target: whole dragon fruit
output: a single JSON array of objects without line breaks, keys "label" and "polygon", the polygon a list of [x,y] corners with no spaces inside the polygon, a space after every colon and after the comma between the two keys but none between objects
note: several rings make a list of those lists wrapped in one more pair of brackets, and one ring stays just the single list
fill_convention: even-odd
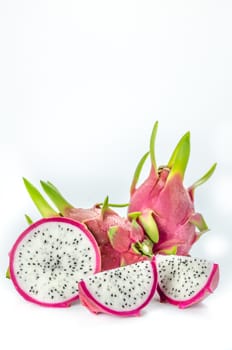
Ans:
[{"label": "whole dragon fruit", "polygon": [[[137,166],[131,186],[130,193],[130,202],[128,210],[128,216],[134,220],[136,219],[142,226],[148,236],[154,244],[153,248],[153,252],[170,253],[176,253],[179,255],[187,255],[191,247],[208,228],[206,223],[202,215],[195,212],[194,205],[194,190],[200,185],[210,178],[216,168],[216,163],[212,166],[208,172],[191,186],[186,189],[183,183],[185,171],[187,166],[190,153],[190,133],[188,132],[181,138],[173,152],[166,166],[157,167],[154,148],[158,125],[156,121],[150,139],[150,151],[144,155]],[[149,154],[151,161],[151,169],[148,177],[137,189],[136,187],[142,168]]]},{"label": "whole dragon fruit", "polygon": [[[85,225],[95,238],[101,251],[101,270],[106,270],[115,268],[120,266],[134,263],[146,259],[148,254],[150,256],[150,248],[146,246],[147,242],[145,237],[143,228],[134,220],[130,221],[129,219],[121,217],[113,210],[109,207],[108,198],[107,196],[103,204],[97,204],[91,208],[87,209],[74,207],[64,198],[56,187],[49,182],[40,181],[45,192],[56,206],[59,211],[59,214],[51,207],[41,194],[28,180],[24,179],[24,183],[29,194],[43,217],[50,217],[61,216],[70,218]],[[139,250],[133,247],[137,245],[142,248]],[[143,254],[141,253],[143,249]]]}]

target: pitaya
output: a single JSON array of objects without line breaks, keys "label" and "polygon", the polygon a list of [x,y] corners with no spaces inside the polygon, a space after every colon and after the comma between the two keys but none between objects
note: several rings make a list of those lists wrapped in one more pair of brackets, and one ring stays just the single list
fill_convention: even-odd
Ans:
[{"label": "pitaya", "polygon": [[[101,260],[102,264],[101,269],[104,270],[115,268],[125,264],[128,264],[143,260],[152,253],[148,250],[143,228],[134,220],[131,221],[118,215],[116,212],[109,207],[108,198],[107,196],[104,203],[100,205],[98,204],[89,209],[75,208],[69,203],[64,198],[55,186],[49,182],[40,181],[44,190],[56,206],[59,211],[59,214],[50,206],[40,193],[28,180],[24,179],[25,185],[31,197],[42,215],[43,216],[48,217],[61,215],[75,220],[84,224],[93,235],[99,245],[102,257]],[[137,249],[133,248],[137,243],[138,245]]]},{"label": "pitaya", "polygon": [[[182,255],[187,255],[192,245],[201,235],[209,229],[202,215],[195,212],[194,205],[194,189],[209,179],[215,170],[216,164],[214,164],[206,174],[186,190],[183,184],[184,174],[188,162],[190,151],[190,133],[188,132],[181,138],[174,151],[167,165],[157,168],[154,149],[158,123],[156,122],[153,129],[150,141],[150,151],[143,156],[136,169],[131,187],[130,196],[130,202],[128,210],[128,216],[138,221],[143,227],[146,233],[154,244],[153,253],[163,252],[175,249],[177,254]],[[148,177],[137,189],[136,186],[141,170],[149,154],[151,161],[151,169]]]},{"label": "pitaya", "polygon": [[219,269],[218,265],[203,259],[191,257],[171,255],[167,256],[163,255],[156,255],[157,266],[158,270],[158,291],[160,295],[161,301],[165,301],[178,306],[180,308],[185,308],[197,303],[205,298],[216,289],[219,279]]},{"label": "pitaya", "polygon": [[106,313],[121,316],[137,316],[140,314],[140,310],[146,306],[153,297],[157,286],[157,272],[156,265],[154,260],[148,260],[139,262],[122,267],[98,273],[88,277],[79,282],[79,294],[81,303],[94,313]]},{"label": "pitaya", "polygon": [[54,307],[64,307],[68,306],[78,298],[78,283],[83,277],[100,271],[101,265],[101,260],[99,248],[92,234],[87,230],[85,226],[73,220],[59,217],[42,219],[29,226],[19,237],[15,243],[9,255],[10,261],[9,269],[12,282],[19,293],[27,300],[43,306]]}]

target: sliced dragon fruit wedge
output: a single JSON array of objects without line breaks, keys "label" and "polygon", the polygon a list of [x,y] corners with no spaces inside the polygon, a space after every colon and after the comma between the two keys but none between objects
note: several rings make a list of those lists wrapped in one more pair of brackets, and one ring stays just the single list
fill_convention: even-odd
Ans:
[{"label": "sliced dragon fruit wedge", "polygon": [[85,278],[79,282],[79,295],[81,303],[94,313],[106,313],[121,316],[137,316],[140,314],[140,310],[146,306],[152,298],[156,290],[157,284],[157,272],[155,260],[146,260],[129,265],[114,269],[101,272]]},{"label": "sliced dragon fruit wedge", "polygon": [[178,306],[180,308],[185,308],[197,303],[205,298],[216,289],[219,279],[219,269],[218,265],[203,259],[191,257],[171,255],[167,256],[163,255],[157,255],[156,257],[158,272],[158,285],[157,289],[160,296],[161,301],[165,301]]},{"label": "sliced dragon fruit wedge", "polygon": [[44,306],[55,307],[65,307],[69,305],[78,298],[78,283],[83,277],[100,271],[101,261],[99,248],[93,236],[82,224],[70,219],[59,217],[54,217],[40,220],[28,227],[20,236],[15,243],[9,255],[10,259],[10,275],[13,283],[18,292],[28,301]]}]

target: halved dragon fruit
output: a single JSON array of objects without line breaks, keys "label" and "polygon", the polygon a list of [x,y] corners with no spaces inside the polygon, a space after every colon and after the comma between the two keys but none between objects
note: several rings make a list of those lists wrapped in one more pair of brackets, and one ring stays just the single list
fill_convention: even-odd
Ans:
[{"label": "halved dragon fruit", "polygon": [[94,238],[84,225],[70,219],[58,217],[42,219],[29,226],[19,237],[15,243],[9,255],[10,261],[9,269],[11,278],[14,285],[17,290],[26,300],[43,306],[56,307],[64,307],[68,306],[78,298],[78,282],[84,277],[100,271],[101,263],[100,251]]},{"label": "halved dragon fruit", "polygon": [[[166,166],[157,167],[154,147],[158,126],[158,122],[156,122],[153,129],[150,140],[150,150],[141,159],[136,169],[131,186],[130,195],[130,204],[128,210],[128,217],[136,219],[143,227],[147,235],[154,243],[153,249],[154,253],[169,251],[175,249],[177,254],[182,255],[188,255],[190,248],[208,228],[203,216],[195,211],[194,204],[194,193],[195,189],[209,179],[213,173],[216,167],[216,162],[201,178],[188,188],[185,188],[183,183],[185,171],[187,166],[190,153],[190,133],[188,132],[181,138],[173,152]],[[136,187],[142,168],[149,154],[151,161],[151,169],[149,175],[145,181],[137,188]]]},{"label": "halved dragon fruit", "polygon": [[154,260],[146,260],[122,267],[98,273],[88,277],[79,282],[79,294],[81,303],[94,313],[106,313],[121,316],[138,316],[140,312],[149,302],[153,298],[157,285],[157,272],[156,265]]},{"label": "halved dragon fruit", "polygon": [[160,295],[161,301],[165,301],[178,306],[180,308],[185,308],[197,303],[204,299],[216,289],[219,279],[219,269],[218,265],[203,259],[185,256],[181,256],[171,255],[167,256],[163,255],[157,255],[156,257],[158,272],[158,285],[157,289]]}]

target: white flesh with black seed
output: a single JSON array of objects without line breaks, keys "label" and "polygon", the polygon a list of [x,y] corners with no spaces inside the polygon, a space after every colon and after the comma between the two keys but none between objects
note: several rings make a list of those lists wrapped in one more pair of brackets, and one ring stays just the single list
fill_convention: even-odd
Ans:
[{"label": "white flesh with black seed", "polygon": [[150,261],[144,261],[114,269],[98,273],[95,275],[85,278],[84,281],[85,287],[91,295],[96,301],[110,309],[120,312],[133,310],[146,301],[155,283],[154,278],[155,278],[152,266]]},{"label": "white flesh with black seed", "polygon": [[31,230],[18,245],[15,252],[13,265],[15,277],[18,285],[28,296],[37,300],[42,303],[59,303],[73,297],[78,294],[78,282],[85,276],[94,273],[96,268],[96,253],[91,242],[81,229],[68,223],[60,222],[46,222]]},{"label": "white flesh with black seed", "polygon": [[160,290],[166,295],[174,300],[179,301],[184,301],[194,297],[202,288],[207,282],[210,275],[211,275],[213,268],[213,264],[206,260],[198,258],[194,258],[183,256],[173,256],[157,255],[156,258],[158,270],[158,282]]}]

